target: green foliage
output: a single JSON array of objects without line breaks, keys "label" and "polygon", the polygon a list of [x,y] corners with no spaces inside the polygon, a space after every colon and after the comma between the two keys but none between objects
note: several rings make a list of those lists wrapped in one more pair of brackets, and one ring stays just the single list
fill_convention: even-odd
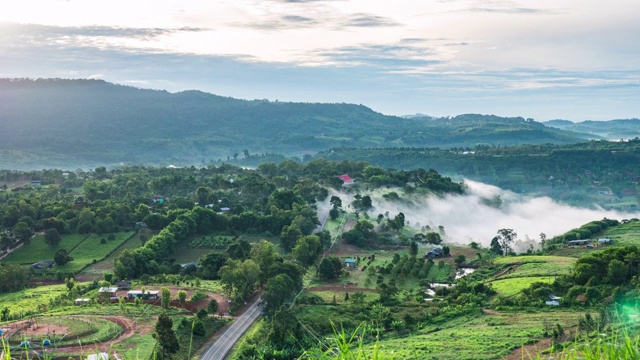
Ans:
[{"label": "green foliage", "polygon": [[156,356],[160,359],[170,359],[172,354],[174,354],[181,348],[173,328],[173,321],[166,313],[162,313],[158,318],[153,335],[157,342],[157,349]]}]

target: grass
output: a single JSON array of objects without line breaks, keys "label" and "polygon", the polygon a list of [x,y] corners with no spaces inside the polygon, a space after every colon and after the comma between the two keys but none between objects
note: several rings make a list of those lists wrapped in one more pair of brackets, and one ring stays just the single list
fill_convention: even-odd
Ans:
[{"label": "grass", "polygon": [[138,248],[142,246],[139,235],[138,233],[127,240],[111,254],[102,260],[91,266],[90,266],[81,273],[86,274],[103,274],[107,272],[113,271],[114,265],[114,260],[126,249],[134,249]]},{"label": "grass", "polygon": [[211,252],[212,250],[208,248],[194,248],[182,247],[178,248],[173,256],[176,264],[181,264],[196,261],[202,256],[207,254]]},{"label": "grass", "polygon": [[382,338],[378,344],[385,354],[392,355],[399,359],[497,359],[507,355],[524,344],[530,344],[542,339],[543,329],[543,320],[552,324],[559,323],[566,329],[576,324],[580,313],[556,311],[552,312],[538,312],[534,313],[516,312],[501,313],[493,315],[481,313],[469,315],[454,319],[447,322],[426,327],[419,334],[408,337],[400,337],[389,339]]},{"label": "grass", "polygon": [[515,257],[504,257],[495,259],[494,262],[497,265],[505,265],[503,264],[515,265],[512,271],[502,274],[500,278],[536,277],[545,276],[551,276],[568,274],[577,260],[576,258],[559,256],[519,256]]},{"label": "grass", "polygon": [[514,278],[502,279],[489,282],[498,295],[507,297],[512,296],[531,286],[534,282],[541,282],[550,284],[554,281],[553,277],[546,276],[544,277],[526,277]]},{"label": "grass", "polygon": [[53,260],[53,256],[57,250],[64,249],[70,252],[90,236],[87,234],[73,234],[69,235],[61,235],[61,243],[57,246],[50,246],[44,242],[44,236],[40,235],[34,237],[29,244],[24,245],[16,250],[4,259],[2,260],[4,263],[31,264],[45,260]]},{"label": "grass", "polygon": [[[93,234],[87,238],[74,249],[70,254],[73,259],[74,260],[62,266],[55,267],[56,270],[72,273],[76,273],[95,262],[102,260],[108,256],[127,240],[133,236],[133,232],[114,233],[115,239],[113,240],[106,240],[109,235],[107,234],[99,235]],[[106,243],[102,244],[100,240],[104,238]]]},{"label": "grass", "polygon": [[613,246],[622,245],[640,245],[640,221],[632,221],[625,224],[621,224],[617,226],[608,229],[604,231],[602,235],[597,237],[607,237],[613,239]]},{"label": "grass", "polygon": [[40,304],[40,306],[48,306],[51,301],[59,296],[67,293],[66,285],[62,284],[60,285],[54,285],[44,286],[28,289],[24,289],[16,292],[6,293],[0,293],[0,302],[2,308],[8,307],[12,314],[19,314],[29,312],[35,312]]}]

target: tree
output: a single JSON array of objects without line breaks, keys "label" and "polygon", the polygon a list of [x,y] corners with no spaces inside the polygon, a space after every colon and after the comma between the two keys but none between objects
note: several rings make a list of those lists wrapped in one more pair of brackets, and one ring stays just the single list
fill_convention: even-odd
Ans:
[{"label": "tree", "polygon": [[61,266],[74,259],[72,257],[68,255],[67,251],[64,249],[58,249],[54,255],[54,261],[57,265]]},{"label": "tree", "polygon": [[32,230],[26,222],[19,222],[15,225],[13,230],[15,235],[21,240],[26,243],[28,243],[33,235],[33,231]]},{"label": "tree", "polygon": [[458,267],[460,267],[465,263],[466,259],[467,258],[463,255],[461,254],[457,256],[454,261]]},{"label": "tree", "polygon": [[51,246],[57,246],[61,241],[61,237],[59,233],[56,229],[48,229],[45,234],[44,241],[47,244]]},{"label": "tree", "polygon": [[169,289],[165,288],[161,288],[161,307],[164,309],[168,309],[170,304],[171,298],[171,293]]},{"label": "tree", "polygon": [[241,263],[239,260],[229,259],[226,264],[220,270],[220,274],[222,285],[226,292],[233,296],[235,301],[244,301],[254,290],[260,278],[260,268],[253,260],[248,259]]},{"label": "tree", "polygon": [[6,305],[1,312],[0,315],[1,322],[2,321],[9,321],[10,311],[10,310]]},{"label": "tree", "polygon": [[268,280],[262,298],[263,304],[263,314],[268,317],[269,317],[276,313],[285,302],[290,299],[293,295],[292,291],[295,287],[292,279],[287,274],[280,274],[275,277]]},{"label": "tree", "polygon": [[300,238],[297,242],[295,246],[292,251],[294,257],[301,265],[305,269],[314,264],[322,251],[322,245],[318,236],[313,235],[309,235]]},{"label": "tree", "polygon": [[292,224],[292,225],[283,227],[280,238],[282,247],[286,251],[290,251],[294,247],[297,242],[299,238],[303,236],[302,232],[298,226]]},{"label": "tree", "polygon": [[364,303],[365,295],[363,292],[357,291],[359,292],[354,292],[351,296],[351,301],[356,311],[357,314]]},{"label": "tree", "polygon": [[342,201],[340,197],[336,196],[332,196],[330,200],[330,203],[333,207],[333,209],[338,209],[342,207]]},{"label": "tree", "polygon": [[443,240],[442,239],[440,234],[436,232],[429,232],[425,235],[426,239],[426,242],[430,244],[438,245],[442,243]]},{"label": "tree", "polygon": [[330,208],[329,214],[330,218],[335,221],[340,215],[340,211],[334,207],[331,210]]},{"label": "tree", "polygon": [[517,235],[513,229],[505,229],[507,228],[498,230],[496,238],[498,243],[503,251],[503,255],[506,256],[509,252],[511,244],[517,239]]},{"label": "tree", "polygon": [[209,313],[213,314],[217,313],[218,309],[219,309],[219,305],[216,299],[211,299],[209,303],[208,304],[207,309]]},{"label": "tree", "polygon": [[186,292],[184,290],[180,290],[179,292],[178,290],[178,296],[179,302],[183,308],[186,303],[186,300],[187,296]]},{"label": "tree", "polygon": [[411,241],[410,246],[410,255],[415,256],[418,254],[418,245],[416,241]]},{"label": "tree", "polygon": [[201,320],[207,318],[208,314],[208,313],[207,309],[202,308],[198,310],[196,314],[198,318],[199,319]]},{"label": "tree", "polygon": [[161,351],[157,354],[160,359],[169,359],[178,351],[180,347],[177,336],[172,328],[173,326],[173,322],[167,314],[163,312],[163,313],[159,315],[158,320],[155,326],[155,332],[152,334],[157,343],[156,347]]},{"label": "tree", "polygon": [[328,281],[336,280],[340,275],[342,271],[342,262],[337,258],[332,256],[330,257],[325,257],[320,263],[317,271],[319,277],[323,280],[330,280]]}]

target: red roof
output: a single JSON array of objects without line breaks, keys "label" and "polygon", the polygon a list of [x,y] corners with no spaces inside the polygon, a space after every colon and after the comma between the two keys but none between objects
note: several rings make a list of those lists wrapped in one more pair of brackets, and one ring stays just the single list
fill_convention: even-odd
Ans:
[{"label": "red roof", "polygon": [[351,178],[350,178],[348,174],[344,174],[344,175],[337,176],[337,177],[345,182],[351,182],[355,180]]}]

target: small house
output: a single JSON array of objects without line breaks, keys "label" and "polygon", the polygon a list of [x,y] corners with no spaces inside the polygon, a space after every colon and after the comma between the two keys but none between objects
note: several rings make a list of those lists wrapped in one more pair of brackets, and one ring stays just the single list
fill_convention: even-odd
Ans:
[{"label": "small house", "polygon": [[599,238],[598,240],[598,244],[601,245],[608,245],[612,243],[612,239],[608,238]]},{"label": "small house", "polygon": [[159,291],[148,291],[136,290],[132,290],[127,292],[127,297],[129,300],[133,300],[137,298],[139,298],[143,300],[156,300],[160,298],[159,293]]},{"label": "small house", "polygon": [[117,281],[115,285],[117,286],[118,290],[130,290],[131,288],[131,281]]},{"label": "small house", "polygon": [[31,186],[32,187],[40,187],[42,184],[40,180],[33,180],[30,182]]},{"label": "small house", "polygon": [[50,260],[44,260],[39,262],[38,262],[31,265],[31,268],[35,270],[41,270],[50,269],[54,267],[55,266],[55,262]]},{"label": "small house", "polygon": [[89,303],[90,299],[86,298],[78,298],[74,300],[75,305],[87,305]]},{"label": "small house", "polygon": [[155,195],[152,197],[152,201],[155,203],[161,203],[161,205],[164,201],[164,197],[161,195]]},{"label": "small house", "polygon": [[343,181],[343,186],[347,186],[351,185],[355,183],[355,180],[352,178],[347,174],[345,174],[337,176],[339,179]]},{"label": "small house", "polygon": [[344,261],[344,265],[350,269],[354,269],[356,266],[356,259],[350,258],[346,258]]},{"label": "small house", "polygon": [[561,297],[556,296],[552,294],[549,295],[549,300],[544,303],[548,306],[560,306]]},{"label": "small house", "polygon": [[117,294],[118,287],[101,287],[98,291],[100,297],[104,300],[116,300],[118,299]]},{"label": "small house", "polygon": [[221,207],[220,210],[222,212],[229,212],[230,210],[230,208],[228,207]]},{"label": "small house", "polygon": [[587,245],[590,241],[589,239],[582,239],[578,240],[573,240],[568,242],[568,246],[583,246]]},{"label": "small house", "polygon": [[443,252],[442,248],[434,248],[434,249],[426,253],[425,253],[424,257],[427,258],[431,259],[436,258],[442,256]]}]

